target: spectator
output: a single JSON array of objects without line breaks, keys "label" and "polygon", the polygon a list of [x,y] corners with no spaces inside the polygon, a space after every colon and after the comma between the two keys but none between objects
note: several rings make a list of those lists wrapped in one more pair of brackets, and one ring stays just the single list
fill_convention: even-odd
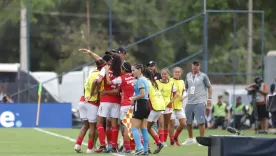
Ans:
[{"label": "spectator", "polygon": [[268,88],[267,84],[265,84],[261,78],[257,77],[256,77],[253,84],[249,84],[247,88],[249,91],[253,89],[253,90],[257,90],[256,97],[256,101],[257,109],[258,119],[260,122],[261,129],[259,132],[259,133],[263,133],[267,134],[267,132],[269,124],[268,120],[269,118],[269,113],[266,108],[266,99],[268,92]]},{"label": "spectator", "polygon": [[161,75],[158,71],[157,64],[155,61],[151,61],[146,65],[149,67],[152,72],[154,76],[155,81],[156,80],[160,80],[161,79]]},{"label": "spectator", "polygon": [[235,126],[233,126],[237,129],[240,129],[241,127],[241,120],[244,115],[246,115],[247,112],[246,111],[245,105],[243,104],[242,103],[242,99],[240,96],[236,98],[236,104],[233,106],[232,107],[230,111],[231,112],[231,116],[234,118],[234,122],[233,120]]},{"label": "spectator", "polygon": [[276,128],[276,101],[275,96],[276,98],[276,93],[275,84],[272,84],[270,87],[270,93],[267,97],[267,110],[271,113],[272,117],[271,116],[272,120],[272,123],[274,128]]},{"label": "spectator", "polygon": [[5,103],[14,103],[13,100],[8,96],[10,95],[4,94],[3,99],[2,97],[2,102]]},{"label": "spectator", "polygon": [[205,128],[208,129],[214,128],[215,122],[214,118],[211,112],[211,109],[210,108],[206,108],[205,117]]},{"label": "spectator", "polygon": [[214,127],[214,128],[218,128],[218,126],[222,126],[223,129],[227,128],[223,125],[225,125],[224,122],[227,121],[227,107],[226,103],[223,103],[223,98],[222,96],[218,96],[218,101],[217,103],[213,105],[213,109],[212,110],[215,122]]}]

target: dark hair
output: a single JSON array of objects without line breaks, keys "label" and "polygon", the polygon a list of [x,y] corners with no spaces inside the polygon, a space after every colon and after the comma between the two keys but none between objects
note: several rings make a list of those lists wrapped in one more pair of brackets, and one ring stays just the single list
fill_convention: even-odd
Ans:
[{"label": "dark hair", "polygon": [[112,61],[111,70],[113,73],[114,77],[120,76],[121,72],[121,68],[122,62],[120,56],[117,54],[115,54],[111,57],[113,57]]},{"label": "dark hair", "polygon": [[106,61],[107,62],[111,60],[112,58],[112,56],[108,54],[107,54],[105,55],[104,55],[102,59]]},{"label": "dark hair", "polygon": [[131,69],[131,64],[128,62],[124,62],[122,65],[122,70],[123,68],[126,72],[127,73],[131,73],[132,72]]},{"label": "dark hair", "polygon": [[271,84],[270,89],[271,94],[273,94],[275,90],[275,84]]},{"label": "dark hair", "polygon": [[151,69],[146,68],[143,73],[144,76],[150,80],[153,86],[157,89],[158,89],[158,85],[155,80],[154,77],[153,73],[149,70]]},{"label": "dark hair", "polygon": [[99,70],[103,69],[101,68],[105,66],[106,62],[105,60],[101,59],[95,61],[98,71]]},{"label": "dark hair", "polygon": [[136,69],[141,69],[141,73],[143,73],[144,69],[145,69],[143,65],[144,64],[139,64],[137,63],[133,65]]}]

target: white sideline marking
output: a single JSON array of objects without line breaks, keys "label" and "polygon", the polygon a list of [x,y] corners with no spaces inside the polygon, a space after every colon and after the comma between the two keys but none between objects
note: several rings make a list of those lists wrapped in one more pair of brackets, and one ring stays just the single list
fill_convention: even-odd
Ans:
[{"label": "white sideline marking", "polygon": [[[61,138],[68,140],[75,143],[76,141],[76,140],[70,137],[62,135],[55,133],[42,129],[38,128],[33,128],[36,130],[44,133],[47,134]],[[125,155],[113,153],[112,155],[117,156],[125,156]],[[86,143],[82,143],[83,145],[88,146],[88,144]]]},{"label": "white sideline marking", "polygon": [[[55,133],[45,130],[38,128],[33,128],[36,130],[44,133],[47,134],[61,138],[68,140],[72,142],[76,142],[76,139],[74,139],[70,137],[62,135]],[[88,146],[88,144],[86,143],[82,143],[83,145]]]}]

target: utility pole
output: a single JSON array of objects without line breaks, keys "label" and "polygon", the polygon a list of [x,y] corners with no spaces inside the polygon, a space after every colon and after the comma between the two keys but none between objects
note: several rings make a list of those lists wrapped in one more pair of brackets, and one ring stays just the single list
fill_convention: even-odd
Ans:
[{"label": "utility pole", "polygon": [[208,73],[208,14],[206,8],[207,8],[206,3],[207,0],[203,0],[202,3],[203,1],[203,50],[204,54],[203,59],[203,70],[207,75]]},{"label": "utility pole", "polygon": [[248,45],[247,62],[247,76],[246,80],[247,84],[251,83],[252,79],[252,54],[253,50],[252,43],[252,37],[253,33],[252,35],[253,25],[253,17],[252,13],[253,7],[253,3],[252,1],[254,0],[249,0],[248,3],[248,12],[249,10],[248,19]]},{"label": "utility pole", "polygon": [[92,48],[91,47],[90,43],[91,45],[90,31],[90,0],[86,0],[86,6],[87,20],[87,36],[88,34],[87,39],[87,43],[88,49]]},{"label": "utility pole", "polygon": [[21,3],[20,18],[21,16],[20,21],[20,62],[21,70],[27,72],[28,72],[28,55],[27,50],[28,52],[27,43],[27,10],[25,5],[23,1],[24,0],[21,0]]}]

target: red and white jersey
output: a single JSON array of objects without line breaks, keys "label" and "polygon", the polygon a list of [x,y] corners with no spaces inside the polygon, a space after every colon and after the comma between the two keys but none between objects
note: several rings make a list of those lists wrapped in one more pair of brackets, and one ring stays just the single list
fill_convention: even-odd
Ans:
[{"label": "red and white jersey", "polygon": [[[111,103],[118,104],[120,103],[121,99],[120,95],[112,95],[107,94],[103,95],[100,99],[100,102],[107,102]],[[111,90],[115,89],[119,86],[115,85],[107,85],[106,80],[105,72],[105,68],[102,68],[101,73],[100,71],[100,76],[102,76],[104,81],[104,90],[108,91]],[[110,69],[109,71],[109,73],[110,81],[112,81],[115,77],[113,75],[113,73]]]},{"label": "red and white jersey", "polygon": [[131,75],[133,74],[128,73],[123,75],[122,75],[112,80],[112,84],[114,85],[118,85],[120,88],[122,92],[121,95],[121,106],[129,106],[131,101],[130,98],[131,97],[134,95],[134,84],[135,78]]}]

